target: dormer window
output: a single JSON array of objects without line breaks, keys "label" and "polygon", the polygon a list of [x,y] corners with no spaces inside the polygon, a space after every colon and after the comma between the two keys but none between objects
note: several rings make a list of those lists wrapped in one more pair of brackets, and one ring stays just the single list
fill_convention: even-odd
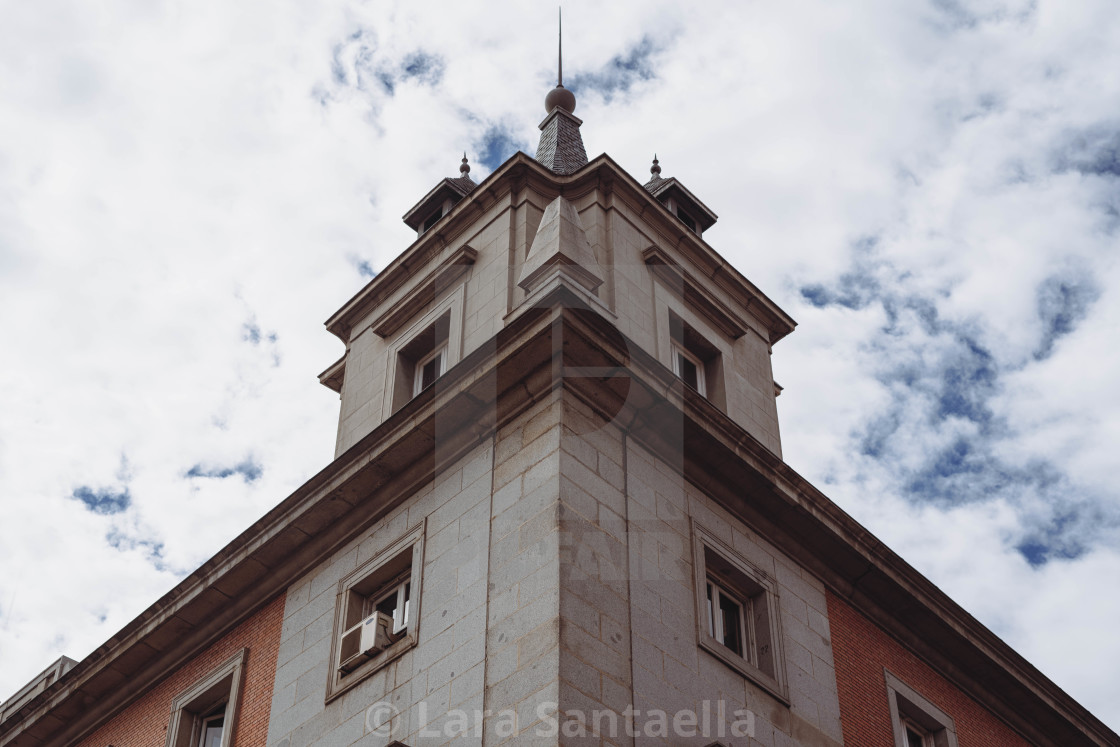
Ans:
[{"label": "dormer window", "polygon": [[444,178],[403,216],[403,221],[419,235],[426,233],[443,217],[449,214],[454,206],[478,186],[469,176],[470,168],[464,155],[463,163],[460,167],[460,176],[456,178]]},{"label": "dormer window", "polygon": [[690,230],[698,234],[700,233],[696,221],[686,212],[678,206],[676,209],[676,214],[679,220]]},{"label": "dormer window", "polygon": [[438,207],[424,222],[420,233],[424,233],[434,226],[444,215],[444,211],[443,206]]},{"label": "dormer window", "polygon": [[675,178],[664,179],[660,177],[660,168],[655,160],[651,173],[655,176],[644,187],[673,214],[689,230],[699,236],[716,222],[717,216]]}]

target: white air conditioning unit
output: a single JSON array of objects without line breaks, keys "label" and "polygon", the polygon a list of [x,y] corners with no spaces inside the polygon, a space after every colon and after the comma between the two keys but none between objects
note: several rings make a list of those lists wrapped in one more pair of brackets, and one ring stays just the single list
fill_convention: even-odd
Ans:
[{"label": "white air conditioning unit", "polygon": [[350,672],[365,661],[379,653],[393,642],[392,632],[394,625],[393,617],[384,613],[376,612],[345,632],[340,642],[339,669],[344,672]]}]

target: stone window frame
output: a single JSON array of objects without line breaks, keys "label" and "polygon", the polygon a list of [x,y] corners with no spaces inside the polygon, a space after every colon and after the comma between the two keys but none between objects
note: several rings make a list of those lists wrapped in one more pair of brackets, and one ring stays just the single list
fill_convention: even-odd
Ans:
[{"label": "stone window frame", "polygon": [[702,396],[723,412],[728,412],[728,399],[726,383],[727,367],[732,360],[732,342],[722,333],[713,328],[680,297],[679,289],[675,290],[665,283],[654,283],[658,359],[677,376],[676,351],[683,350],[703,363],[705,380]]},{"label": "stone window frame", "polygon": [[[692,541],[697,642],[699,647],[715,657],[787,706],[790,705],[785,667],[778,586],[776,579],[732,548],[716,535],[693,519],[692,524]],[[737,579],[721,578],[722,583],[739,597],[745,616],[747,603],[753,608],[761,604],[770,644],[768,665],[757,660],[767,653],[756,650],[748,651],[749,657],[740,656],[719,642],[708,632],[706,587],[709,576],[715,573],[709,571],[707,557],[708,551],[732,570]],[[756,642],[748,640],[746,646],[756,646]],[[765,671],[764,666],[773,671]]]},{"label": "stone window frame", "polygon": [[[417,363],[442,345],[445,352],[442,363],[442,374],[458,363],[461,356],[462,342],[463,311],[465,298],[465,283],[461,283],[458,288],[437,304],[405,330],[396,335],[396,339],[388,347],[386,361],[385,391],[383,401],[383,418],[386,419],[414,398],[414,385]],[[432,345],[424,344],[424,337],[431,334]]]},{"label": "stone window frame", "polygon": [[884,667],[884,673],[895,747],[908,747],[905,731],[904,721],[909,720],[930,733],[934,747],[958,747],[955,724],[951,717]]},{"label": "stone window frame", "polygon": [[[419,623],[421,612],[423,559],[426,519],[406,531],[364,563],[339,581],[335,605],[325,701],[329,702],[342,695],[416,646],[419,640]],[[347,672],[341,672],[341,644],[350,605],[380,594],[391,586],[400,583],[401,575],[398,570],[389,570],[399,563],[409,567],[407,579],[410,584],[409,618],[402,637],[362,664]],[[362,586],[373,586],[358,594],[354,589]]]},{"label": "stone window frame", "polygon": [[230,747],[237,722],[242,681],[248,649],[242,648],[174,698],[171,705],[171,714],[167,730],[166,747],[196,747],[201,736],[198,730],[203,718],[208,716],[224,702],[225,706],[221,747]]},{"label": "stone window frame", "polygon": [[446,338],[440,338],[433,334],[436,342],[432,350],[418,359],[413,367],[412,396],[418,396],[427,387],[423,385],[424,370],[429,363],[435,363],[435,372],[432,384],[447,371],[447,350],[448,344]]}]

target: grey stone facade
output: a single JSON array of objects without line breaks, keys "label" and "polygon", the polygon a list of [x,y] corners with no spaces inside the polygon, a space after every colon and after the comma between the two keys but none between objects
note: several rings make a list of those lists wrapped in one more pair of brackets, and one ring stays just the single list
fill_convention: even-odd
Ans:
[{"label": "grey stone facade", "polygon": [[[841,736],[822,584],[684,479],[677,468],[627,438],[624,431],[558,390],[555,396],[522,414],[297,583],[288,592],[269,734],[269,744],[314,745],[388,744],[395,739],[409,745],[443,744],[451,737],[461,744],[552,744],[583,741],[554,733],[568,711],[586,715],[591,735],[594,714],[619,714],[615,722],[599,716],[609,744],[709,744],[722,734],[727,744],[840,744]],[[324,702],[338,581],[409,528],[426,523],[422,610],[416,647],[335,700]],[[692,567],[692,523],[701,524],[771,575],[778,583],[788,706],[698,647]],[[707,735],[660,737],[647,715],[654,709],[712,715]],[[749,711],[753,743],[731,734],[735,711]],[[623,716],[630,707],[638,712],[629,736]],[[377,733],[381,714],[392,714],[387,734]],[[516,713],[517,734],[502,732]],[[470,719],[466,734],[458,728],[462,713]]]},{"label": "grey stone facade", "polygon": [[[492,435],[289,589],[268,741],[292,747],[363,744],[559,744],[838,744],[842,741],[822,584],[684,478],[685,421],[671,421],[652,436],[666,447],[655,454],[625,425],[562,386],[500,423]],[[754,293],[760,307],[769,302],[742,278],[712,265],[700,240],[665,214],[647,215],[648,193],[635,182],[625,198],[612,185],[616,166],[604,161],[574,189],[513,177],[509,191],[487,203],[459,205],[426,237],[379,277],[386,289],[369,302],[357,297],[327,324],[349,344],[341,381],[340,454],[393,420],[401,401],[395,380],[408,374],[396,361],[411,338],[447,318],[447,362],[453,370],[486,353],[504,327],[562,289],[577,307],[609,321],[629,350],[669,369],[683,328],[708,343],[708,400],[775,453],[780,451],[769,345],[793,326],[777,309],[760,316],[742,297]],[[405,532],[424,524],[423,588],[415,646],[337,698],[324,697],[330,668],[339,664],[331,639],[341,579]],[[698,527],[720,539],[773,584],[782,685],[776,696],[698,645],[700,625],[694,563]],[[386,323],[387,313],[413,307],[413,319]],[[470,257],[466,271],[442,274],[458,257]],[[568,373],[594,376],[597,371],[583,366]],[[687,726],[690,713],[704,723]],[[660,713],[670,720],[661,734]]]}]

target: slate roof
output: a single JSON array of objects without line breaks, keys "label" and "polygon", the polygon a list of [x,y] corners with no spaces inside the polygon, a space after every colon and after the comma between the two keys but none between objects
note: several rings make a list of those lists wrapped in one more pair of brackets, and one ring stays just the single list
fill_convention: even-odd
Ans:
[{"label": "slate roof", "polygon": [[537,161],[554,173],[564,175],[573,173],[587,164],[588,160],[580,131],[582,120],[560,107],[555,107],[540,125],[541,135],[535,157]]},{"label": "slate roof", "polygon": [[407,212],[403,217],[404,222],[416,231],[420,225],[434,210],[437,206],[442,204],[448,190],[453,193],[455,202],[471,193],[479,185],[467,174],[463,174],[459,177],[443,179]]},{"label": "slate roof", "polygon": [[703,230],[707,230],[718,220],[718,216],[674,177],[662,178],[658,172],[643,187],[662,203],[670,196],[674,197],[698,222]]}]

